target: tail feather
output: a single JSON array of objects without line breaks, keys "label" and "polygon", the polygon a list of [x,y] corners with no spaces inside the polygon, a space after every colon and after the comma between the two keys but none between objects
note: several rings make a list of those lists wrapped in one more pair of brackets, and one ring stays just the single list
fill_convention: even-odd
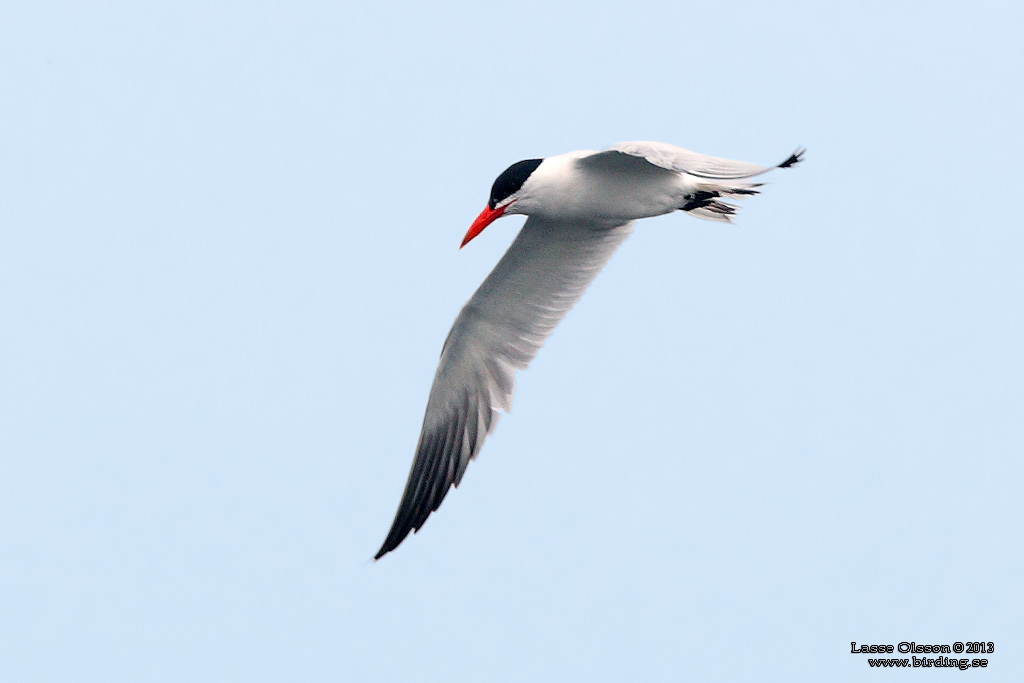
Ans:
[{"label": "tail feather", "polygon": [[688,211],[692,215],[699,218],[718,222],[731,223],[739,207],[733,204],[722,201],[713,200],[702,206]]},{"label": "tail feather", "polygon": [[739,199],[758,194],[761,183],[751,183],[730,181],[729,184],[701,183],[697,185],[697,190],[686,197],[687,201],[680,209],[696,217],[707,220],[731,223],[739,207],[734,204],[719,200],[722,196]]},{"label": "tail feather", "polygon": [[719,196],[739,199],[758,194],[763,183],[751,182],[750,179],[775,168],[789,168],[801,162],[806,151],[803,147],[798,149],[780,164],[754,172],[741,172],[741,168],[728,169],[723,165],[722,170],[712,173],[693,170],[683,171],[684,175],[691,175],[694,180],[694,191],[685,197],[686,202],[680,209],[696,217],[707,220],[731,223],[739,207],[733,204],[718,200]]}]

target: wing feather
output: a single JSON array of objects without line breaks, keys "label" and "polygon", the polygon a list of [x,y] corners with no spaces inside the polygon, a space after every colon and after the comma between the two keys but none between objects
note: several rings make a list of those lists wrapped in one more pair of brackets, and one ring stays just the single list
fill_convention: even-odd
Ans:
[{"label": "wing feather", "polygon": [[510,410],[515,371],[526,368],[552,331],[573,306],[631,230],[631,225],[592,225],[560,222],[530,217],[502,259],[459,313],[445,342],[428,400],[425,416],[410,473],[393,524],[376,558],[396,548],[410,532],[418,530],[443,500],[452,485],[458,486],[470,461],[478,455],[487,435],[495,428],[499,410]]},{"label": "wing feather", "polygon": [[609,157],[622,154],[643,158],[653,165],[676,172],[685,173],[700,178],[722,180],[739,179],[753,177],[777,168],[793,166],[801,160],[804,150],[799,149],[783,162],[775,166],[767,167],[751,163],[720,158],[701,154],[666,143],[640,141],[618,143],[608,149],[585,158],[584,162],[601,163],[603,157]]}]

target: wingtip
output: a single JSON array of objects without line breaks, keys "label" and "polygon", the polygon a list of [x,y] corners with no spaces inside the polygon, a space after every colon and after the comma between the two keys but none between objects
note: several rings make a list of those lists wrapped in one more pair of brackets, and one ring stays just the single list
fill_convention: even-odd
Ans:
[{"label": "wingtip", "polygon": [[800,163],[803,159],[806,152],[806,147],[798,147],[796,151],[792,154],[784,161],[776,166],[779,168],[790,168]]},{"label": "wingtip", "polygon": [[408,536],[417,532],[418,528],[405,525],[396,520],[382,545],[374,557],[374,561],[378,560],[385,555],[399,547]]},{"label": "wingtip", "polygon": [[396,542],[394,540],[390,534],[389,536],[382,545],[373,558],[375,562],[382,558],[385,555],[397,548],[403,539],[404,541],[404,536]]}]

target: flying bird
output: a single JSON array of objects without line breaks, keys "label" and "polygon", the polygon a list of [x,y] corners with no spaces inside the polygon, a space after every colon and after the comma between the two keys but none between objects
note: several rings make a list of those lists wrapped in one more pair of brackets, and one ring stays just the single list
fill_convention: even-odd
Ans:
[{"label": "flying bird", "polygon": [[442,502],[450,488],[459,484],[470,461],[478,455],[486,438],[495,428],[499,412],[510,410],[516,370],[525,369],[545,341],[632,230],[634,220],[682,211],[703,219],[731,223],[738,207],[726,201],[758,194],[761,183],[752,180],[776,168],[789,168],[800,162],[805,150],[799,149],[781,163],[771,167],[712,157],[660,142],[626,142],[602,151],[577,151],[551,157],[515,162],[495,179],[487,204],[463,238],[460,249],[498,218],[519,213],[529,217],[509,249],[459,313],[442,348],[411,470],[392,526],[375,559],[395,549],[411,531],[417,531]]}]

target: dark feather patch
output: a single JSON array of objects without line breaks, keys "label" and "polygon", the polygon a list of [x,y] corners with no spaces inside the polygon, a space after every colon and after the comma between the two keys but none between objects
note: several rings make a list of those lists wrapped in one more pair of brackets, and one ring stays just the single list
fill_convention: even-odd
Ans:
[{"label": "dark feather patch", "polygon": [[801,162],[806,151],[804,148],[799,148],[782,163],[778,164],[777,168],[789,168]]},{"label": "dark feather patch", "polygon": [[716,191],[715,192],[702,190],[686,196],[687,203],[678,210],[689,211],[707,206],[713,203],[713,199],[720,196],[720,193]]},{"label": "dark feather patch", "polygon": [[493,184],[488,204],[489,208],[493,209],[504,200],[521,189],[523,185],[536,168],[542,163],[543,159],[529,159],[516,162],[499,175]]}]

